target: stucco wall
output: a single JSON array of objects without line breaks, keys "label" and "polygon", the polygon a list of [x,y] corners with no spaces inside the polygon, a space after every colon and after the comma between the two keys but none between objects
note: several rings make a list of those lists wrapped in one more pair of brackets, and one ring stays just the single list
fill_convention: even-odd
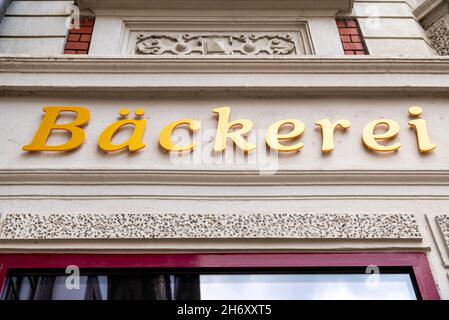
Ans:
[{"label": "stucco wall", "polygon": [[369,51],[372,55],[433,55],[434,52],[427,39],[425,32],[417,21],[413,13],[413,7],[406,1],[354,1],[353,15],[357,17],[366,40]]},{"label": "stucco wall", "polygon": [[67,31],[66,24],[70,11],[66,11],[73,3],[73,1],[12,1],[0,25],[0,52],[14,54],[62,54],[63,48]]},{"label": "stucco wall", "polygon": [[[136,98],[63,96],[3,97],[0,106],[9,116],[1,118],[0,133],[2,141],[1,162],[0,208],[4,220],[0,243],[2,250],[62,251],[81,250],[92,252],[156,251],[260,251],[285,250],[294,252],[313,251],[426,251],[443,298],[449,298],[447,224],[444,219],[449,203],[445,128],[449,117],[446,106],[449,102],[447,96],[369,95],[322,96],[312,95],[305,97],[276,95],[264,96],[215,93],[198,97],[189,94],[146,96]],[[210,109],[223,105],[232,107],[231,119],[250,118],[257,129],[266,129],[273,121],[285,118],[299,118],[306,124],[306,133],[300,138],[306,145],[301,152],[277,157],[275,172],[260,171],[257,165],[230,162],[224,165],[213,163],[208,151],[192,163],[180,164],[158,147],[158,135],[164,125],[180,118],[191,117],[202,121],[204,130],[210,132],[201,143],[206,146],[212,144],[216,120]],[[30,142],[40,121],[43,105],[75,105],[87,107],[91,112],[91,122],[86,128],[87,138],[85,144],[76,152],[56,154],[27,154],[20,147]],[[97,139],[103,128],[116,120],[118,109],[123,108],[145,108],[148,126],[144,141],[147,148],[131,156],[127,151],[114,154],[104,154],[97,149]],[[397,153],[380,155],[366,150],[361,141],[361,129],[368,122],[378,118],[389,118],[400,122],[401,130],[398,139],[403,145]],[[423,156],[417,151],[415,135],[407,126],[407,110],[410,105],[420,105],[424,108],[431,138],[438,146],[434,152]],[[347,133],[336,133],[336,148],[329,156],[320,152],[321,137],[313,123],[320,118],[346,118],[353,123]],[[114,239],[113,242],[99,242],[97,238]],[[65,138],[59,137],[50,141],[55,144]],[[245,227],[245,237],[239,236]],[[20,121],[10,122],[11,117]]]},{"label": "stucco wall", "polygon": [[[90,52],[91,55],[113,55],[128,54],[124,47],[128,30],[127,23],[138,20],[141,25],[175,18],[180,30],[186,30],[182,20],[195,20],[205,23],[211,19],[218,20],[227,17],[237,16],[238,20],[249,22],[266,17],[267,21],[278,19],[307,21],[316,55],[342,55],[343,51],[334,19],[335,13],[327,12],[323,14],[316,11],[304,10],[282,10],[269,12],[254,10],[233,11],[213,10],[185,10],[177,12],[176,10],[147,10],[129,11],[121,16],[101,9],[89,13],[97,16]],[[14,0],[11,4],[0,27],[0,53],[62,54],[67,32],[67,21],[73,1],[22,1]],[[429,43],[425,33],[413,14],[413,7],[406,1],[355,1],[352,15],[359,20],[370,54],[388,56],[430,56],[435,54]],[[158,27],[157,31],[164,31],[163,27]],[[239,32],[238,23],[234,31]]]},{"label": "stucco wall", "polygon": [[[378,57],[345,57],[335,21],[336,11],[296,10],[272,12],[244,9],[235,20],[228,12],[218,10],[179,12],[175,10],[114,12],[98,9],[89,57],[61,56],[65,41],[66,1],[14,1],[0,27],[0,142],[0,252],[134,252],[265,251],[269,252],[366,251],[426,251],[442,297],[449,300],[449,251],[447,218],[449,201],[449,143],[446,132],[449,124],[449,60],[434,54],[423,31],[412,14],[414,4],[409,1],[355,1],[353,15],[359,19],[370,53]],[[217,24],[205,24],[209,20],[220,21],[229,28],[248,26],[291,26],[298,22],[306,22],[316,57],[203,57],[195,58],[131,56],[126,58],[130,31],[157,27],[160,32],[183,30],[187,24],[213,29]],[[212,109],[221,106],[232,107],[231,119],[247,118],[255,122],[253,136],[277,120],[291,118],[305,122],[306,130],[300,139],[306,146],[298,153],[265,159],[261,169],[257,156],[266,152],[264,140],[260,138],[257,151],[245,157],[222,164],[209,152],[214,138],[216,122]],[[66,153],[27,153],[20,148],[30,142],[42,118],[42,106],[81,105],[92,112],[85,143],[79,150]],[[143,107],[148,124],[144,140],[146,148],[135,154],[124,152],[106,155],[97,148],[97,140],[102,130],[118,118],[118,110],[125,107],[132,111]],[[200,144],[202,148],[192,153],[192,161],[181,163],[158,147],[158,134],[167,123],[182,118],[194,118],[202,121],[204,135]],[[361,132],[366,123],[379,118],[393,119],[400,124],[401,130],[396,140],[403,144],[396,153],[380,154],[366,150],[361,141]],[[415,105],[423,106],[431,141],[437,144],[436,150],[427,154],[418,153],[414,132],[408,128],[408,108]],[[336,132],[336,150],[326,155],[320,151],[321,136],[313,122],[322,118],[351,120],[353,126],[344,133]],[[64,135],[53,135],[50,141],[54,144],[65,140]],[[126,139],[126,131],[116,138]],[[232,155],[230,144],[226,153]]]}]

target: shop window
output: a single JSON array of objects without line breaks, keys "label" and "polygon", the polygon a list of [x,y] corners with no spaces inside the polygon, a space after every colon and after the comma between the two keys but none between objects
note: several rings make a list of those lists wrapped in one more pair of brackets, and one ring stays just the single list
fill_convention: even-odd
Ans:
[{"label": "shop window", "polygon": [[195,273],[183,274],[156,273],[150,274],[144,274],[133,271],[123,271],[118,274],[103,272],[96,273],[82,272],[79,281],[79,288],[69,288],[66,284],[68,277],[63,273],[56,274],[51,272],[35,273],[31,272],[14,274],[8,277],[2,300],[126,300],[130,299],[149,300],[256,300],[260,299],[271,300],[354,299],[390,299],[413,300],[418,299],[410,273],[384,273],[377,276],[360,273],[328,273],[318,268],[311,273],[292,273],[282,274],[276,273],[199,274]]},{"label": "shop window", "polygon": [[[1,299],[6,300],[215,300],[300,300],[327,299],[395,299],[404,300],[427,299],[437,299],[438,295],[425,256],[420,254],[402,254],[305,254],[191,255],[159,255],[85,256],[75,255],[51,256],[47,263],[34,263],[44,258],[39,255],[23,255],[1,256],[4,262]],[[79,266],[79,276],[76,280],[72,273],[66,274],[66,266]]]}]

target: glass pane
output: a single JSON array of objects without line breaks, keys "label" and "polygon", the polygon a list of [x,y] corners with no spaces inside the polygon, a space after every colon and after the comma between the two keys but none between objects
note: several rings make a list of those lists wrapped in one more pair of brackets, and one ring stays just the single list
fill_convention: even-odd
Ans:
[{"label": "glass pane", "polygon": [[9,300],[161,300],[267,300],[356,299],[417,299],[411,277],[408,273],[370,275],[366,274],[329,273],[323,274],[316,273],[296,274],[154,274],[142,274],[124,271],[119,274],[111,274],[106,271],[98,274],[83,275],[79,277],[79,287],[75,288],[71,285],[68,277],[60,274],[24,275],[10,276],[2,299]]},{"label": "glass pane", "polygon": [[288,274],[258,274],[252,275],[248,274],[226,275],[200,275],[201,300],[287,300],[306,300],[323,299],[327,300],[364,299],[386,299],[413,300],[417,299],[411,279],[409,274],[382,274],[378,275],[360,274],[300,274],[296,275]]},{"label": "glass pane", "polygon": [[[54,285],[52,292],[52,300],[84,300],[87,298],[88,290],[94,290],[88,283],[88,276],[80,276],[79,281],[79,288],[67,287],[66,283],[67,279],[67,276],[57,276],[55,280]],[[107,285],[108,281],[106,276],[94,276],[97,281],[97,285],[99,293],[97,299],[100,300],[104,300],[104,297],[107,297]]]}]

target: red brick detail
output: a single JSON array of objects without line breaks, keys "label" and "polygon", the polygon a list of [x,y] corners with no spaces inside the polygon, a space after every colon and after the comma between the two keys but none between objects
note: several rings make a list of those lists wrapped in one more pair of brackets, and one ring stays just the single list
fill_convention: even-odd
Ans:
[{"label": "red brick detail", "polygon": [[346,22],[342,20],[337,20],[336,23],[337,21],[337,26],[340,28],[345,28],[346,26]]},{"label": "red brick detail", "polygon": [[70,30],[70,33],[73,34],[91,34],[93,31],[93,27],[88,27],[80,26],[80,28],[75,28]]},{"label": "red brick detail", "polygon": [[95,21],[95,17],[81,17],[80,21],[79,28],[73,28],[69,31],[65,45],[64,54],[88,54],[91,38]]},{"label": "red brick detail", "polygon": [[358,28],[358,25],[356,20],[346,20],[346,26],[352,28]]},{"label": "red brick detail", "polygon": [[336,21],[345,54],[346,55],[367,55],[369,54],[360,28],[358,22],[355,18],[337,18]]},{"label": "red brick detail", "polygon": [[350,36],[340,36],[342,43],[349,42],[351,42],[352,41]]},{"label": "red brick detail", "polygon": [[76,41],[80,41],[81,35],[79,34],[69,34],[67,38],[67,41],[76,42]]},{"label": "red brick detail", "polygon": [[81,35],[81,36],[79,41],[84,42],[90,42],[91,40],[91,35],[89,34],[85,34]]},{"label": "red brick detail", "polygon": [[87,27],[92,27],[94,26],[95,18],[91,17],[86,17],[82,18],[82,23],[81,21],[82,26]]},{"label": "red brick detail", "polygon": [[340,35],[358,35],[359,33],[358,29],[356,28],[339,28]]},{"label": "red brick detail", "polygon": [[364,49],[362,43],[343,43],[343,46],[344,50],[356,50],[363,51]]},{"label": "red brick detail", "polygon": [[72,50],[87,50],[89,46],[89,43],[87,42],[67,42],[65,48],[65,49]]}]

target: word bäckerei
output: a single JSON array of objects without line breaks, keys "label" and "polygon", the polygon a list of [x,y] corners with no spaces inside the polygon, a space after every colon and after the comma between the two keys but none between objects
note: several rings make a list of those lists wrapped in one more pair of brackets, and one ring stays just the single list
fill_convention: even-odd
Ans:
[{"label": "word b\u00e4ckerei", "polygon": [[[79,148],[85,140],[85,133],[82,126],[87,125],[90,119],[90,113],[88,109],[81,107],[64,106],[53,107],[47,106],[42,109],[45,114],[39,127],[31,143],[23,147],[23,150],[32,152],[47,151],[69,151]],[[147,121],[141,117],[145,114],[143,109],[135,109],[135,119],[128,118],[129,109],[121,109],[119,113],[122,118],[104,129],[98,140],[98,147],[105,152],[112,152],[127,149],[130,153],[145,148],[143,141],[144,133],[147,126]],[[213,151],[220,152],[225,151],[228,139],[232,140],[237,147],[246,152],[254,150],[256,146],[249,143],[245,137],[253,128],[253,121],[246,119],[230,120],[231,108],[227,107],[220,107],[212,110],[217,116],[217,126]],[[298,140],[305,130],[305,126],[303,122],[297,119],[284,119],[274,123],[267,129],[265,137],[266,143],[272,150],[280,152],[297,152],[305,146]],[[390,152],[397,151],[401,146],[400,142],[393,143],[393,139],[397,136],[400,130],[400,126],[396,121],[389,119],[377,119],[367,123],[362,132],[362,140],[365,147],[376,152]],[[192,119],[182,119],[166,125],[160,133],[159,140],[160,146],[167,151],[176,152],[193,151],[198,144],[194,142],[186,145],[178,145],[173,143],[171,137],[174,129],[185,126],[192,132],[198,131],[201,127],[201,121]],[[426,121],[421,118],[423,111],[422,107],[415,106],[409,108],[408,112],[411,119],[407,124],[413,129],[417,139],[417,147],[420,152],[428,152],[434,150],[437,146],[430,142]],[[314,123],[321,129],[322,141],[321,151],[325,153],[331,152],[334,148],[334,135],[337,130],[347,130],[351,125],[351,121],[344,119],[336,120],[322,119]],[[47,145],[47,141],[52,132],[60,130],[70,133],[70,137],[63,145]],[[134,126],[128,140],[120,144],[113,144],[112,140],[115,134],[125,126]],[[75,113],[75,120],[70,123],[60,124],[56,122],[60,115],[67,112]],[[286,129],[290,130],[286,133],[279,132]],[[381,128],[383,133],[375,133]]]}]

